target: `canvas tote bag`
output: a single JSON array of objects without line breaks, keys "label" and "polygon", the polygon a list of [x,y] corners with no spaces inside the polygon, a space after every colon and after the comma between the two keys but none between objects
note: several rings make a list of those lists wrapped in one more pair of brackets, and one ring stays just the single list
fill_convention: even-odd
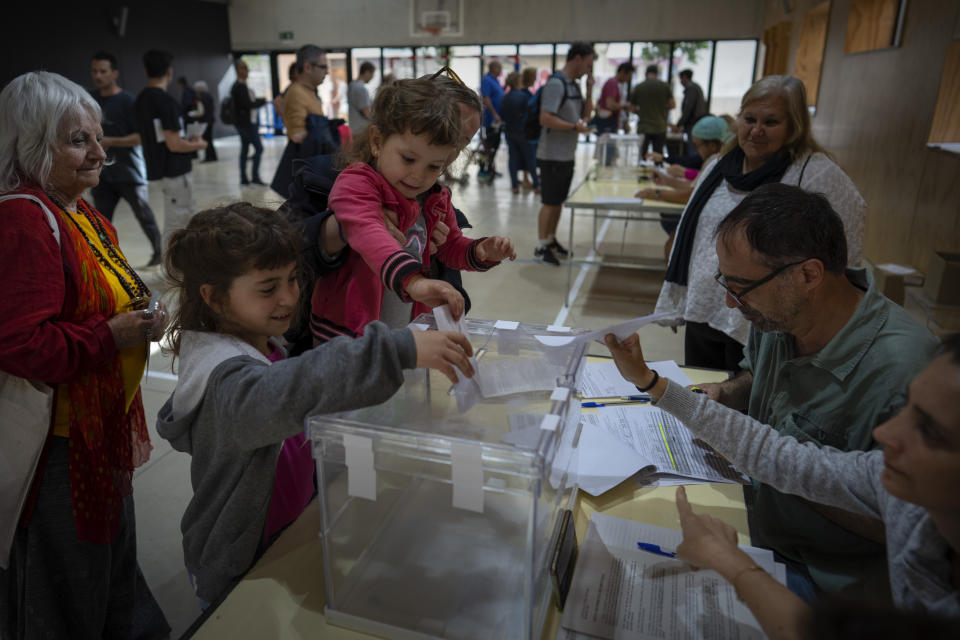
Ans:
[{"label": "canvas tote bag", "polygon": [[[0,568],[7,569],[9,561],[9,555],[22,510],[27,499],[34,474],[48,434],[52,417],[54,392],[51,387],[40,382],[31,381],[0,371]],[[43,210],[56,240],[60,244],[59,228],[53,215],[40,199],[30,195],[14,194],[0,197],[0,202],[16,198],[28,199],[37,203]]]}]

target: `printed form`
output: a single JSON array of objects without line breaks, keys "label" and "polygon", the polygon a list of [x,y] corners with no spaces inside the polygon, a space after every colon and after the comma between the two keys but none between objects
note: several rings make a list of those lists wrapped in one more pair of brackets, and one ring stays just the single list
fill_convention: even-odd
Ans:
[{"label": "printed form", "polygon": [[[734,587],[715,571],[694,571],[683,561],[659,556],[637,549],[638,540],[660,545],[665,550],[675,550],[682,540],[682,532],[594,513],[580,551],[570,593],[566,601],[558,639],[581,640],[597,637],[615,640],[664,640],[677,638],[744,639],[765,637],[749,609],[737,599]],[[772,551],[741,546],[760,566],[785,585],[786,573],[784,565],[774,562]]]}]

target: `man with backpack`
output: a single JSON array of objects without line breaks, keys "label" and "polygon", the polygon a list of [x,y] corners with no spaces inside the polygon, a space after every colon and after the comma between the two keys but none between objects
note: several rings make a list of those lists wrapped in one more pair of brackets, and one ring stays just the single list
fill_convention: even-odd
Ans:
[{"label": "man with backpack", "polygon": [[[592,111],[592,91],[593,85],[592,66],[596,55],[591,44],[577,41],[570,46],[564,67],[550,78],[534,99],[539,102],[539,124],[541,128],[536,157],[540,171],[542,205],[538,218],[538,232],[539,244],[534,253],[538,261],[559,266],[559,257],[568,257],[568,250],[557,242],[555,235],[564,202],[568,195],[573,176],[574,162],[579,135],[589,131],[587,121]],[[576,81],[587,74],[587,99],[584,98]]]}]

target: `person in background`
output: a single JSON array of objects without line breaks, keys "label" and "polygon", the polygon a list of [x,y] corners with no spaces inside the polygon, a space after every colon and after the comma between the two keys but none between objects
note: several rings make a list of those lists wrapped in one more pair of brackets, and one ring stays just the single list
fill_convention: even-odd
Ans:
[{"label": "person in background", "polygon": [[634,87],[630,94],[629,101],[635,108],[638,118],[636,133],[645,135],[641,153],[645,153],[650,147],[655,152],[662,154],[666,142],[667,118],[669,111],[676,106],[669,83],[659,80],[659,68],[656,64],[647,66],[645,80]]},{"label": "person in background", "polygon": [[597,104],[595,121],[598,136],[604,133],[616,133],[621,116],[624,111],[631,112],[636,109],[631,103],[623,101],[620,85],[629,82],[636,68],[630,61],[619,64],[615,75],[606,81],[601,90],[599,103]]},{"label": "person in background", "polygon": [[149,203],[145,166],[134,111],[135,97],[117,84],[118,74],[117,59],[111,52],[99,51],[93,55],[91,62],[91,77],[96,88],[91,92],[101,109],[104,133],[101,145],[108,153],[113,162],[103,166],[98,184],[91,190],[96,208],[108,221],[112,221],[116,206],[121,198],[129,204],[140,226],[150,243],[152,255],[146,266],[151,267],[160,263],[162,253],[161,234]]},{"label": "person in background", "polygon": [[328,71],[328,62],[325,51],[315,45],[309,44],[298,49],[296,61],[298,72],[297,80],[289,86],[284,96],[284,110],[283,115],[288,141],[271,183],[271,188],[283,197],[288,197],[289,186],[292,180],[293,161],[301,156],[300,145],[307,137],[307,117],[311,115],[324,116],[323,105],[317,93],[317,88],[326,78]]},{"label": "person in background", "polygon": [[135,116],[143,147],[148,181],[160,181],[165,200],[163,232],[164,242],[174,229],[184,226],[194,211],[191,153],[206,148],[207,143],[199,137],[185,139],[180,135],[183,127],[179,106],[166,90],[172,78],[172,55],[165,51],[151,50],[145,53],[143,58],[147,80],[146,87],[139,93],[134,106]]},{"label": "person in background", "polygon": [[206,82],[201,80],[194,82],[194,87],[197,97],[197,113],[196,118],[207,125],[201,137],[207,144],[203,162],[216,162],[217,156],[213,140],[213,129],[215,121],[215,102]]},{"label": "person in background", "polygon": [[[524,150],[525,165],[529,170],[524,172],[524,179],[523,184],[524,188],[532,188],[535,193],[540,194],[540,182],[536,156],[539,139],[529,140],[525,139]],[[535,93],[534,88],[537,78],[537,69],[533,67],[528,67],[522,70],[521,79],[521,86],[531,99]],[[532,183],[528,176],[528,172],[533,178]],[[527,115],[529,118],[529,100],[528,105]]]},{"label": "person in background", "polygon": [[274,98],[273,104],[277,118],[278,117],[282,120],[284,108],[285,97],[291,86],[296,83],[299,76],[299,73],[296,62],[292,62],[288,68],[288,76],[289,84],[279,95]]},{"label": "person in background", "polygon": [[[234,111],[235,125],[240,136],[241,143],[239,160],[241,185],[247,185],[251,183],[258,185],[263,185],[259,172],[259,169],[263,148],[257,128],[257,110],[266,103],[266,99],[256,97],[246,82],[249,75],[249,68],[243,60],[238,59],[235,63],[237,78],[231,89],[231,94]],[[254,152],[251,171],[251,180],[247,179],[246,165],[248,157],[248,151],[252,145]]]},{"label": "person in background", "polygon": [[526,120],[531,93],[521,88],[521,75],[516,72],[511,72],[506,79],[506,84],[509,90],[503,98],[500,104],[500,114],[503,124],[508,147],[508,164],[512,190],[514,194],[519,193],[519,182],[517,174],[520,170],[531,173],[533,177],[532,185],[527,179],[524,183],[525,188],[539,188],[539,180],[534,165],[529,164],[533,158],[524,133],[524,124]]},{"label": "person in background", "polygon": [[738,370],[743,346],[747,341],[750,323],[738,310],[726,307],[724,292],[716,286],[717,257],[713,234],[719,222],[751,192],[762,185],[777,182],[799,186],[806,190],[824,194],[843,221],[850,267],[861,263],[866,204],[851,180],[813,138],[803,82],[791,76],[768,76],[754,84],[743,96],[738,116],[736,136],[727,142],[716,159],[703,167],[701,177],[681,217],[665,278],[656,306],[656,312],[670,314],[662,323],[672,325],[685,324],[685,360],[687,365],[733,370]]},{"label": "person in background", "polygon": [[[561,213],[562,205],[568,195],[573,176],[574,162],[579,135],[590,131],[586,121],[592,112],[593,65],[596,55],[591,44],[582,42],[572,43],[568,51],[565,66],[551,77],[542,88],[540,110],[541,135],[538,142],[537,156],[542,187],[541,200],[542,204],[538,217],[538,244],[533,256],[539,261],[559,267],[559,257],[567,257],[569,251],[560,245],[555,236]],[[587,99],[582,96],[577,80],[587,74]]]},{"label": "person in background", "polygon": [[[684,204],[689,200],[695,185],[695,181],[700,173],[699,168],[691,168],[682,164],[670,164],[664,169],[655,169],[652,174],[652,179],[657,187],[643,189],[634,194],[639,198],[657,199]],[[692,137],[701,165],[710,162],[719,153],[729,134],[726,123],[722,118],[707,115],[695,124],[692,133]],[[663,161],[663,157],[651,152],[650,156],[655,162],[658,158]],[[694,164],[684,157],[683,160],[688,164]],[[658,187],[671,187],[667,190]]]},{"label": "person in background", "polygon": [[[653,170],[652,179],[656,186],[642,189],[635,193],[635,197],[659,200],[683,204],[688,202],[697,184],[696,179],[700,174],[699,169],[691,169],[678,164],[670,164],[665,171]],[[729,134],[725,120],[712,116],[706,116],[698,121],[692,132],[692,137],[701,165],[712,161],[727,140]],[[679,220],[678,214],[661,213],[661,226],[668,235],[664,248],[665,261],[669,260]],[[650,152],[655,157],[660,155]]]},{"label": "person in background", "polygon": [[[169,627],[139,568],[132,480],[134,470],[148,460],[151,448],[140,388],[150,341],[161,339],[166,325],[166,308],[144,312],[151,293],[120,249],[115,228],[81,197],[85,190],[96,186],[107,155],[102,147],[101,110],[88,91],[58,74],[40,71],[23,74],[10,81],[0,93],[0,212],[0,269],[4,274],[4,293],[0,298],[0,373],[48,384],[55,392],[49,429],[15,533],[5,569],[0,569],[0,637],[5,639],[50,638],[125,638],[155,640],[169,636]],[[6,448],[3,457],[19,454]]]},{"label": "person in background", "polygon": [[679,79],[684,89],[684,95],[681,107],[681,114],[677,122],[677,129],[685,134],[687,139],[687,154],[693,153],[693,141],[691,133],[694,125],[702,118],[708,114],[709,110],[702,87],[698,84],[692,81],[693,71],[688,68],[679,73]]},{"label": "person in background", "polygon": [[503,68],[499,61],[493,59],[488,66],[488,73],[483,76],[481,83],[481,97],[484,108],[482,126],[483,143],[485,152],[484,157],[481,161],[478,177],[480,181],[492,181],[496,178],[495,161],[496,152],[499,148],[501,139],[501,127],[500,104],[504,94],[504,90],[500,83],[499,78]]},{"label": "person in background", "polygon": [[365,130],[369,126],[371,101],[369,93],[365,85],[370,82],[376,72],[376,68],[372,63],[365,61],[360,65],[358,77],[350,83],[348,87],[349,123],[352,135],[357,135]]},{"label": "person in background", "polygon": [[180,98],[181,114],[185,119],[188,113],[196,108],[196,92],[190,85],[186,77],[182,76],[177,79],[177,84],[180,91]]}]

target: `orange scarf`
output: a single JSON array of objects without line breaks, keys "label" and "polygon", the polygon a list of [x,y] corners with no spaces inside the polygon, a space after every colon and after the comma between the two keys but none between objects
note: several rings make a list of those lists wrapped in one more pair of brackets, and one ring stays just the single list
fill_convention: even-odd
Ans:
[{"label": "orange scarf", "polygon": [[[148,459],[151,448],[139,389],[127,411],[119,353],[108,361],[89,369],[66,385],[69,398],[70,461],[69,466],[73,511],[79,539],[103,545],[113,540],[119,531],[123,507],[123,499],[132,492],[132,471]],[[116,314],[116,299],[92,249],[65,212],[59,211],[64,235],[76,252],[80,266],[78,300],[72,321],[82,322],[95,315],[109,318]],[[99,221],[113,244],[117,243],[116,231],[100,217]],[[90,216],[100,216],[81,199],[77,208]]]}]

